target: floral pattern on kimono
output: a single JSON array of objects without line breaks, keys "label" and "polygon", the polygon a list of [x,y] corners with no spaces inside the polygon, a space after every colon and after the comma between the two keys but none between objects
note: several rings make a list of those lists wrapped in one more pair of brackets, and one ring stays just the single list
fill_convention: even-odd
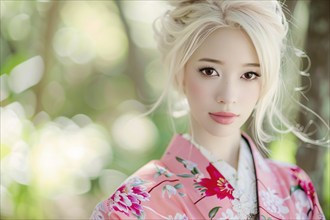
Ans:
[{"label": "floral pattern on kimono", "polygon": [[[227,163],[225,161],[217,159],[213,154],[203,147],[196,143],[190,135],[186,134],[182,136],[193,144],[193,145],[197,147],[200,151],[210,162],[228,181],[233,189],[231,202],[233,206],[233,210],[236,214],[236,219],[242,219],[253,218],[257,213],[256,183],[254,165],[253,160],[249,146],[243,138],[241,138],[238,161],[238,166],[237,170]],[[228,213],[230,213],[231,209],[228,209]]]},{"label": "floral pattern on kimono", "polygon": [[[176,135],[173,139],[163,157],[159,160],[151,161],[139,170],[128,179],[107,199],[96,206],[90,219],[173,219],[177,220],[196,219],[231,219],[240,218],[241,213],[233,201],[239,202],[238,192],[235,185],[205,157],[197,147],[181,135]],[[262,157],[251,140],[245,133],[241,136],[246,142],[249,148],[254,167],[254,177],[256,189],[255,195],[257,203],[257,218],[262,219],[324,219],[313,185],[306,173],[297,166],[280,163]]]}]

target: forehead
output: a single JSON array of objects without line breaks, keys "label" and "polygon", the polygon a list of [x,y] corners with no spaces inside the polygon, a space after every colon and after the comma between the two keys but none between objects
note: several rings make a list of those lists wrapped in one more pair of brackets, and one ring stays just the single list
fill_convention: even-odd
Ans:
[{"label": "forehead", "polygon": [[207,57],[219,60],[226,62],[243,63],[258,63],[258,57],[254,46],[248,35],[244,31],[237,28],[219,28],[207,37],[201,45],[194,53],[190,59],[194,60]]}]

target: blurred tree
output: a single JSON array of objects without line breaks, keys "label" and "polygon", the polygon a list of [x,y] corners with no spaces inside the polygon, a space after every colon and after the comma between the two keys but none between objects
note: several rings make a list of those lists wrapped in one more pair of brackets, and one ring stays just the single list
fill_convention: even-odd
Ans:
[{"label": "blurred tree", "polygon": [[151,58],[151,57],[144,57],[146,51],[142,51],[141,48],[137,47],[134,43],[132,39],[132,33],[129,26],[128,22],[123,13],[123,6],[121,1],[115,1],[118,8],[119,13],[119,17],[121,18],[126,33],[128,38],[129,48],[129,52],[127,60],[126,59],[127,64],[124,71],[129,77],[131,77],[135,85],[136,91],[140,99],[142,98],[150,101],[150,93],[151,89],[149,85],[146,83],[144,75],[145,69],[147,65]]},{"label": "blurred tree", "polygon": [[[111,134],[113,122],[122,112],[118,113],[118,105],[132,98],[149,105],[157,96],[146,79],[146,68],[156,57],[154,48],[148,49],[139,47],[133,40],[135,36],[132,30],[135,21],[124,16],[125,3],[133,3],[134,1],[14,1],[1,0],[1,6],[1,74],[10,74],[12,68],[31,57],[40,54],[44,61],[45,66],[43,78],[37,85],[19,94],[13,94],[1,102],[1,107],[17,102],[25,104],[29,102],[35,102],[35,111],[24,120],[31,122],[38,121],[39,113],[44,111],[49,115],[51,120],[61,116],[71,117],[78,114],[85,114],[91,117],[91,121],[108,129],[107,133]],[[69,3],[74,10],[81,18],[87,15],[81,6],[87,4],[86,8],[92,8],[98,16],[105,7],[106,13],[110,18],[106,26],[115,26],[117,18],[123,27],[123,31],[128,40],[128,51],[119,62],[113,65],[106,66],[106,70],[100,72],[92,61],[82,64],[71,62],[69,57],[59,57],[54,50],[54,38],[58,30],[65,28],[78,28],[64,22],[62,18]],[[75,196],[69,195],[56,196],[58,200],[42,195],[33,181],[28,185],[23,185],[13,181],[6,189],[13,203],[8,212],[1,212],[0,218],[5,220],[5,217],[37,219],[48,218],[58,219],[70,217],[75,218],[88,215],[97,202],[105,197],[110,191],[109,185],[120,184],[121,178],[109,175],[100,174],[92,178],[92,184],[90,192]],[[311,6],[305,10],[311,14],[307,32],[299,32],[305,42],[307,53],[312,60],[311,79],[314,85],[306,95],[311,99],[306,104],[323,117],[329,118],[329,68],[328,64],[329,54],[329,0],[310,1],[283,0],[292,13],[297,7],[297,2]],[[128,175],[138,168],[144,162],[158,157],[162,154],[170,138],[168,122],[161,109],[156,111],[152,119],[155,123],[160,134],[153,150],[144,155],[143,159],[127,161],[127,158],[134,158],[135,154],[131,152],[117,153],[113,161],[107,160],[106,168],[122,171]],[[329,204],[324,202],[323,179],[324,149],[318,147],[310,148],[303,147],[298,150],[297,159],[298,164],[307,171],[314,181],[325,213]],[[9,32],[12,18],[24,12],[30,16],[32,26],[30,35],[23,39],[11,39]],[[45,95],[48,85],[55,79],[57,85],[61,85],[66,94],[63,107],[57,107],[56,110],[50,109],[57,103],[49,96]],[[31,150],[35,149],[34,144],[29,142],[42,128],[35,124],[35,129],[29,133],[25,132],[22,139],[28,143]],[[84,27],[88,26],[95,27],[98,23],[92,23],[105,17],[92,17],[91,23],[86,24],[86,19],[80,19]],[[68,214],[67,204],[74,204],[82,209]],[[66,79],[74,75],[80,83],[68,83]],[[2,162],[7,155],[2,152],[12,146],[1,146],[1,156]],[[41,101],[46,98],[50,101],[51,107],[46,108]],[[301,118],[302,124],[308,124],[306,117],[302,113]],[[149,4],[153,1],[142,1],[138,4]],[[74,15],[69,13],[68,20],[74,19]],[[108,101],[111,104],[94,105]],[[110,44],[114,42],[114,38],[108,38]],[[92,143],[92,147],[87,149],[95,149],[96,144]],[[125,45],[120,45],[122,50],[126,50]],[[53,157],[48,162],[57,162]],[[289,153],[293,158],[295,150]],[[94,140],[88,133],[88,139]],[[94,9],[95,4],[102,4]],[[115,146],[117,151],[122,146]],[[84,74],[89,77],[79,77]],[[67,134],[64,129],[61,134]],[[43,150],[47,145],[41,145]],[[11,173],[5,169],[5,174]],[[105,187],[102,192],[102,182]],[[21,30],[17,36],[21,37]],[[10,204],[7,199],[7,205],[4,209]],[[329,211],[326,217],[330,218]],[[314,135],[319,138],[319,133]],[[281,152],[282,157],[286,152]],[[111,63],[107,60],[102,62]],[[34,100],[32,93],[36,96]],[[79,142],[79,146],[84,146]]]},{"label": "blurred tree", "polygon": [[58,24],[60,20],[59,16],[59,12],[61,1],[51,1],[47,15],[44,20],[36,20],[39,24],[41,28],[39,29],[41,38],[36,40],[40,40],[39,48],[36,48],[36,51],[40,53],[44,60],[45,67],[44,71],[45,73],[40,81],[33,89],[35,92],[37,100],[36,105],[36,112],[44,111],[45,110],[42,106],[41,102],[44,89],[49,81],[51,74],[50,74],[52,66],[54,65],[54,53],[52,47],[52,43],[54,35],[58,27]]},{"label": "blurred tree", "polygon": [[[309,100],[302,99],[305,105],[309,107],[322,117],[329,123],[329,43],[329,26],[330,28],[329,14],[330,2],[321,0],[319,1],[310,1],[309,6],[309,23],[305,45],[305,49],[307,54],[311,60],[311,67],[309,71],[312,84],[310,89],[305,93]],[[324,197],[330,195],[324,195],[321,191],[323,188],[324,181],[323,180],[324,176],[325,156],[329,157],[329,149],[319,147],[315,147],[304,144],[304,147],[299,148],[296,156],[297,160],[297,164],[305,170],[309,174],[313,181],[318,192],[320,202],[323,203]],[[308,127],[313,120],[316,124],[316,131],[313,135],[313,138],[318,139],[325,137],[324,130],[317,127],[320,122],[317,118],[306,117],[305,112],[301,112],[300,117],[301,124]],[[330,204],[324,204],[323,210],[329,213],[328,208],[325,208]]]}]

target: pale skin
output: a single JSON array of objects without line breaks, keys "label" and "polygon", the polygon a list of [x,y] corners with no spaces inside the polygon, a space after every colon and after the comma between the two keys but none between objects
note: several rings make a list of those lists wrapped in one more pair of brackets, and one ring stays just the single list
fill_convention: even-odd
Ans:
[{"label": "pale skin", "polygon": [[[260,96],[261,80],[260,67],[257,54],[252,42],[245,32],[236,28],[220,28],[211,34],[194,53],[187,62],[184,73],[183,86],[190,108],[190,117],[191,121],[190,132],[196,142],[201,145],[209,151],[218,159],[224,160],[236,169],[238,165],[238,159],[241,136],[241,128],[250,116]],[[222,114],[230,113],[236,115],[232,117],[216,116],[212,115],[219,112]]]}]

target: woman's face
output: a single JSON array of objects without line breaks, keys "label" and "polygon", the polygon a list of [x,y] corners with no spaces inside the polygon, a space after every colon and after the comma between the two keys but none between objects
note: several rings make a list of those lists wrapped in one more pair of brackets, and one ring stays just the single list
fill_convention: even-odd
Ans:
[{"label": "woman's face", "polygon": [[260,93],[261,83],[260,66],[256,51],[250,39],[246,33],[238,29],[226,28],[220,28],[210,35],[194,53],[188,61],[185,67],[183,85],[184,91],[189,103],[193,132],[207,132],[212,135],[217,136],[227,136],[239,132],[240,128],[247,120],[251,114],[258,100]]}]

